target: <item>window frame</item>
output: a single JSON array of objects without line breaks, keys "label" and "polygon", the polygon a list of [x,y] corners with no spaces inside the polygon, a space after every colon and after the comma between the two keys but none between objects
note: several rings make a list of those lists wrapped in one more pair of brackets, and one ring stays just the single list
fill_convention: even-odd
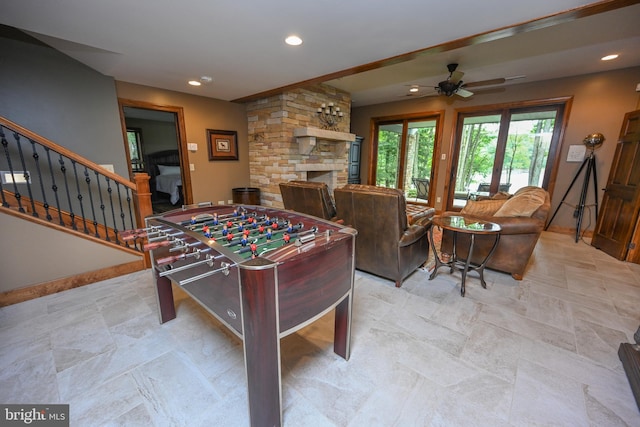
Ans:
[{"label": "window frame", "polygon": [[[407,140],[408,129],[409,123],[421,121],[435,121],[435,129],[432,164],[430,180],[430,188],[435,189],[436,184],[435,180],[438,175],[439,162],[437,161],[440,157],[442,135],[444,123],[444,111],[434,111],[432,112],[425,112],[372,118],[372,141],[370,153],[368,177],[368,183],[372,185],[376,184],[379,127],[383,125],[394,124],[402,125],[402,133],[398,156],[398,166],[397,183],[395,188],[405,191],[404,184],[405,179]],[[435,191],[429,191],[429,202],[415,202],[420,204],[433,205]]]}]

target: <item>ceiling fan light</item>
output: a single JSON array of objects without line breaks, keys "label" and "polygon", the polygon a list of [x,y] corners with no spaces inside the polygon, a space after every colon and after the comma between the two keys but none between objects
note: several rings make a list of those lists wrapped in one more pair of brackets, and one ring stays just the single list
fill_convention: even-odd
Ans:
[{"label": "ceiling fan light", "polygon": [[459,88],[461,83],[454,83],[448,80],[439,83],[437,89],[439,93],[439,94],[443,95],[450,96],[454,95]]}]

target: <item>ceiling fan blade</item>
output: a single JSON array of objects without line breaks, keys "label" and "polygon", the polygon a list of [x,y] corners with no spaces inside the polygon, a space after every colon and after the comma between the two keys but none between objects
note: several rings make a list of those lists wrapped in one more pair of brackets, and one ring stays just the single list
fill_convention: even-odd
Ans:
[{"label": "ceiling fan blade", "polygon": [[504,78],[495,78],[497,79],[492,79],[474,82],[466,83],[463,85],[465,88],[472,87],[485,86],[492,85],[496,85],[505,83],[506,79]]},{"label": "ceiling fan blade", "polygon": [[456,94],[464,98],[465,98],[469,97],[473,95],[473,92],[467,90],[463,88],[461,88],[456,91]]}]

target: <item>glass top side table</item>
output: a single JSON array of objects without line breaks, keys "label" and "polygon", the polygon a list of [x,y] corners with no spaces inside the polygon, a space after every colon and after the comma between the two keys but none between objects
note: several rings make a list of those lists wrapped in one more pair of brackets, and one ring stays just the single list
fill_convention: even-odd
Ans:
[{"label": "glass top side table", "polygon": [[[455,216],[437,216],[432,219],[432,226],[429,230],[429,238],[434,255],[435,265],[433,270],[429,278],[431,280],[436,277],[439,268],[443,266],[448,266],[451,274],[454,270],[461,271],[462,275],[461,284],[461,295],[465,296],[465,285],[467,273],[471,270],[477,271],[483,288],[486,288],[486,284],[483,274],[486,264],[495,251],[499,241],[501,228],[498,224],[476,218],[470,217],[463,215]],[[453,232],[453,248],[451,258],[446,262],[442,261],[436,250],[433,238],[433,228],[437,226],[442,230],[449,230]],[[475,240],[477,235],[495,235],[495,240],[492,247],[485,258],[479,265],[471,262]],[[459,233],[468,234],[470,238],[467,259],[461,259],[457,258],[457,241]]]}]

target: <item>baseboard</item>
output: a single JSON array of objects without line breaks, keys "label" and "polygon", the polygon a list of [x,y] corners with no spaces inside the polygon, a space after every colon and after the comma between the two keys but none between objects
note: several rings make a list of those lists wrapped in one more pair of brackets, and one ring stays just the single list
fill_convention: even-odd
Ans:
[{"label": "baseboard", "polygon": [[[575,228],[571,228],[555,226],[549,226],[547,230],[548,231],[556,233],[561,234],[571,235],[575,237],[576,230]],[[579,237],[593,238],[593,230],[582,230],[582,231]]]},{"label": "baseboard", "polygon": [[120,276],[145,269],[144,261],[141,260],[92,271],[31,286],[0,293],[0,307],[11,305],[48,295],[79,287],[111,278]]}]

